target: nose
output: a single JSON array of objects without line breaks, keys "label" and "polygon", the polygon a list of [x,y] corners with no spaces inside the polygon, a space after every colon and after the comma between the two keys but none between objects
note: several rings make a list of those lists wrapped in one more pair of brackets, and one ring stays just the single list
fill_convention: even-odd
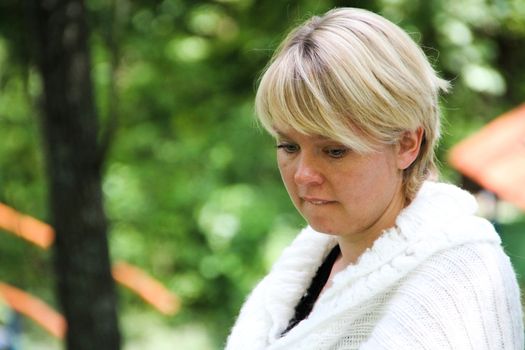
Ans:
[{"label": "nose", "polygon": [[323,183],[324,179],[319,165],[312,156],[307,155],[303,152],[297,160],[298,161],[296,169],[294,176],[294,180],[297,185],[319,185]]}]

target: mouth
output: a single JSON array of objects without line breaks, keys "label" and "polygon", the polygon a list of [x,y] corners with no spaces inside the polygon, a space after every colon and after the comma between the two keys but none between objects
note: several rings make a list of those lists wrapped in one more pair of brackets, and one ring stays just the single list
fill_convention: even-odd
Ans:
[{"label": "mouth", "polygon": [[322,205],[331,204],[335,203],[335,201],[327,200],[318,198],[310,197],[301,197],[302,200],[310,204],[314,205],[318,205],[318,206]]}]

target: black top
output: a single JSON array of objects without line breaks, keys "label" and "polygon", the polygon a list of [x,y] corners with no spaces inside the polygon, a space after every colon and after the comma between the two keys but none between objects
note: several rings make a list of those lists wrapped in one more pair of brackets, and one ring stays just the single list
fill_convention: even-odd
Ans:
[{"label": "black top", "polygon": [[339,245],[336,245],[331,251],[318,269],[309,286],[305,294],[304,294],[295,308],[295,314],[289,322],[287,328],[283,331],[282,336],[283,336],[309,315],[315,303],[327,281],[330,275],[331,270],[336,260],[340,253]]}]

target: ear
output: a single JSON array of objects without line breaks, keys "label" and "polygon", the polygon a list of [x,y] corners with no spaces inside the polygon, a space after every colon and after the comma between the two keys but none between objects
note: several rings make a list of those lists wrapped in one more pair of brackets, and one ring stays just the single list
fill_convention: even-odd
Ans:
[{"label": "ear", "polygon": [[424,131],[422,127],[418,127],[416,130],[410,131],[405,131],[401,137],[397,146],[397,163],[398,169],[403,170],[408,168],[414,162],[417,157],[419,153],[424,134]]}]

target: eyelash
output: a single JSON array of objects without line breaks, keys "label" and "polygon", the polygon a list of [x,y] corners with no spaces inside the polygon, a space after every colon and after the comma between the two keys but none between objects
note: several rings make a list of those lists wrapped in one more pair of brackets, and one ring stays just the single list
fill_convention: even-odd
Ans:
[{"label": "eyelash", "polygon": [[[344,147],[328,147],[324,149],[323,148],[323,152],[330,157],[335,159],[339,159],[342,158],[348,153],[349,149]],[[281,143],[277,145],[277,149],[282,149],[285,153],[289,154],[293,154],[299,151],[299,146],[294,144],[288,143]]]},{"label": "eyelash", "polygon": [[[325,153],[329,155],[330,157],[335,158],[337,159],[342,158],[348,153],[348,148],[330,148],[326,150],[325,149]],[[337,154],[333,154],[334,150]]]},{"label": "eyelash", "polygon": [[300,148],[296,145],[289,143],[281,143],[277,145],[277,149],[283,150],[285,152],[289,154],[291,154],[297,152],[299,149]]}]

